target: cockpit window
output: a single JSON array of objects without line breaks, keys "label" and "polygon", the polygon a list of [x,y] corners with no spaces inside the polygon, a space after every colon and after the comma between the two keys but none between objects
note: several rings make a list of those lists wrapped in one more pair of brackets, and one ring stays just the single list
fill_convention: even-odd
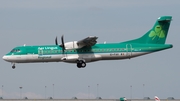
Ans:
[{"label": "cockpit window", "polygon": [[20,49],[14,49],[10,51],[14,53],[15,52],[20,52]]},{"label": "cockpit window", "polygon": [[17,49],[17,52],[20,52],[20,49]]},{"label": "cockpit window", "polygon": [[12,50],[11,51],[11,52],[15,52],[15,49],[14,49]]}]

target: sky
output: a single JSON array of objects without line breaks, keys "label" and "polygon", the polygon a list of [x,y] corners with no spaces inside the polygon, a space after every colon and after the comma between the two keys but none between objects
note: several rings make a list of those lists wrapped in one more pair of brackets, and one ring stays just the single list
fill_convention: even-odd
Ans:
[{"label": "sky", "polygon": [[[16,64],[16,69],[13,70],[10,63],[0,59],[0,95],[5,99],[18,99],[23,97],[27,97],[30,99],[42,99],[54,96],[55,99],[69,99],[73,97],[76,97],[80,99],[93,99],[99,96],[105,99],[118,99],[121,97],[136,99],[141,99],[144,97],[149,97],[153,99],[155,95],[161,99],[165,99],[169,97],[173,97],[176,99],[180,99],[179,60],[180,55],[178,54],[180,50],[179,42],[180,34],[177,32],[180,27],[180,15],[179,11],[180,7],[180,1],[178,0],[128,0],[0,0],[0,44],[1,50],[0,55],[1,57],[10,51],[13,47],[24,45],[51,45],[56,43],[54,41],[56,36],[60,38],[63,34],[66,42],[80,40],[89,36],[98,36],[98,43],[102,43],[106,41],[107,43],[116,42],[121,42],[139,37],[146,33],[150,29],[151,29],[158,17],[168,15],[173,17],[166,42],[169,44],[173,44],[174,47],[170,49],[154,53],[143,56],[125,60],[97,61],[99,62],[87,63],[86,67],[82,69],[77,68],[75,64],[70,64],[61,62],[47,63],[32,63]],[[19,87],[22,87],[21,91]]]}]

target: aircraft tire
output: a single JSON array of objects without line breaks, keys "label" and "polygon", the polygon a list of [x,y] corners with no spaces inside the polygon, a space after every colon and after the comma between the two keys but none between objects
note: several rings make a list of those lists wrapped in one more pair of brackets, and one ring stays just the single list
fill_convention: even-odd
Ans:
[{"label": "aircraft tire", "polygon": [[15,69],[15,66],[13,64],[12,69]]},{"label": "aircraft tire", "polygon": [[86,63],[84,62],[82,63],[81,64],[81,65],[83,68],[86,67]]},{"label": "aircraft tire", "polygon": [[77,66],[78,68],[82,68],[86,67],[86,63],[83,61],[82,60],[78,60],[77,62]]},{"label": "aircraft tire", "polygon": [[80,68],[81,68],[81,64],[79,63],[77,63],[77,67]]}]

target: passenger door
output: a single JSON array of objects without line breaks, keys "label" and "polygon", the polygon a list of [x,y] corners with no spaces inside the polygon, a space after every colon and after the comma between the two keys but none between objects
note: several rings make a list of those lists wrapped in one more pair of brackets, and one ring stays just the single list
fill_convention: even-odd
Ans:
[{"label": "passenger door", "polygon": [[130,58],[131,58],[132,54],[132,45],[130,44],[126,44],[126,53],[127,51],[126,56]]}]

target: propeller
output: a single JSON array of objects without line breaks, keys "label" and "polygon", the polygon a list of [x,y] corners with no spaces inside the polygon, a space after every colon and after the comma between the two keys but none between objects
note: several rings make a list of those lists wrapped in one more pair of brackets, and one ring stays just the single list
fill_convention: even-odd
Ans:
[{"label": "propeller", "polygon": [[61,39],[62,44],[60,45],[59,45],[57,39],[57,35],[55,39],[55,44],[59,46],[59,47],[62,47],[63,55],[64,53],[65,48],[64,41],[64,36],[62,34]]}]

